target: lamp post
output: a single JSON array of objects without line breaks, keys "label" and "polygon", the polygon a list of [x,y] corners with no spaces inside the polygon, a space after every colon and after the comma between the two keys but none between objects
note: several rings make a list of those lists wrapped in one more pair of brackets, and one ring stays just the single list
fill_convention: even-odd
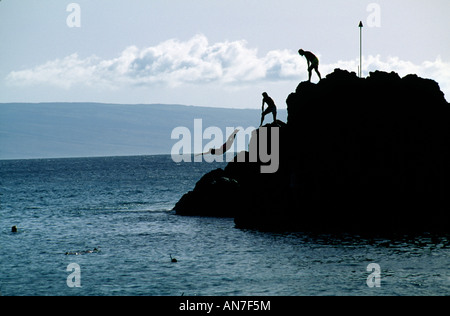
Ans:
[{"label": "lamp post", "polygon": [[360,59],[359,74],[360,79],[362,76],[362,32],[363,24],[361,20],[359,24],[360,32]]}]

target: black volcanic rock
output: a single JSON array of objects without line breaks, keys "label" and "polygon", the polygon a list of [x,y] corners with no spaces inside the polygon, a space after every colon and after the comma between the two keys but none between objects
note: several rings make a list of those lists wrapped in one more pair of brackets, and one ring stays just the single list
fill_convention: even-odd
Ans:
[{"label": "black volcanic rock", "polygon": [[184,195],[182,197],[175,206],[174,209],[178,215],[202,216],[223,217],[233,217],[235,214],[235,207],[228,202],[240,196],[239,183],[235,180],[226,176],[224,170],[220,169],[216,169],[204,175],[197,183],[193,191],[191,191]]},{"label": "black volcanic rock", "polygon": [[[251,162],[249,151],[242,151],[235,156],[234,160],[227,165],[225,170],[219,169],[214,170],[204,175],[197,183],[193,191],[186,193],[177,203],[174,208],[176,214],[181,215],[221,217],[234,217],[240,212],[256,207],[261,208],[271,206],[276,207],[280,205],[277,199],[271,198],[272,194],[267,194],[266,190],[271,189],[276,196],[280,188],[278,176],[280,172],[273,174],[261,174],[261,166],[269,163],[262,163],[257,156],[256,162]],[[259,128],[253,132],[249,147],[257,149],[257,139],[259,132]],[[287,130],[287,124],[278,120],[276,125],[272,123],[264,125],[264,127],[277,127],[281,130]],[[287,135],[280,133],[280,140],[287,139]]]},{"label": "black volcanic rock", "polygon": [[[242,152],[223,171],[217,172],[217,177],[237,181],[232,185],[225,185],[217,192],[212,184],[198,191],[203,198],[207,195],[219,199],[226,196],[231,192],[241,199],[233,202],[233,215],[237,227],[270,230],[284,230],[338,232],[450,232],[450,107],[436,82],[411,75],[401,78],[398,74],[375,71],[366,78],[358,78],[355,73],[337,69],[317,84],[301,82],[294,93],[290,94],[286,100],[288,107],[288,123],[280,124],[280,164],[276,173],[264,174],[260,172],[261,161],[253,162],[237,162],[240,157],[249,157],[249,152]],[[223,214],[220,208],[211,213]]]}]

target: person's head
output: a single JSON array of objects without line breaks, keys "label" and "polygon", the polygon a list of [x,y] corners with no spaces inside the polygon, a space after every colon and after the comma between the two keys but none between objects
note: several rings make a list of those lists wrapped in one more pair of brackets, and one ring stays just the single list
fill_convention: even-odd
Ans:
[{"label": "person's head", "polygon": [[214,155],[215,154],[215,150],[216,149],[212,148],[210,150],[211,155]]},{"label": "person's head", "polygon": [[302,56],[305,54],[303,53],[305,53],[303,49],[299,49],[298,53]]},{"label": "person's head", "polygon": [[266,98],[267,96],[268,98],[268,95],[265,91],[264,93],[263,91],[262,96]]}]

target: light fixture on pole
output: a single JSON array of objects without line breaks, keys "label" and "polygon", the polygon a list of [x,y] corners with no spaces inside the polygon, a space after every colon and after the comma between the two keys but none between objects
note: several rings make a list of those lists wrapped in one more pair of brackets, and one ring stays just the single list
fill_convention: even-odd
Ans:
[{"label": "light fixture on pole", "polygon": [[359,77],[362,77],[362,32],[363,24],[361,20],[359,24],[360,32],[360,58],[359,73]]}]

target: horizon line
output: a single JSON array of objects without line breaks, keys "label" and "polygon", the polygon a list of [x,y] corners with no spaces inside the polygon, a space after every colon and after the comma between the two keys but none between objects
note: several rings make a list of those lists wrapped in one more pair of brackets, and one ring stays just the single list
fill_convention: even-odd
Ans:
[{"label": "horizon line", "polygon": [[[171,103],[124,103],[102,102],[93,102],[89,101],[83,102],[77,101],[73,102],[67,101],[35,102],[20,102],[14,101],[16,102],[0,102],[0,106],[2,105],[19,104],[30,104],[34,105],[45,104],[82,104],[105,105],[113,105],[136,106],[152,106],[156,105],[163,106],[176,106],[187,107],[204,108],[215,109],[236,110],[251,110],[260,111],[259,109],[255,108],[226,107],[224,106],[208,106],[187,104]],[[277,105],[278,110],[287,110],[287,106],[285,107],[281,107]]]},{"label": "horizon line", "polygon": [[[154,154],[134,154],[112,155],[105,155],[81,156],[77,156],[45,157],[39,157],[17,158],[1,158],[0,156],[0,161],[4,161],[25,160],[48,160],[71,159],[77,159],[100,158],[116,158],[135,157],[139,157],[162,156],[172,156],[171,153],[158,153]],[[213,161],[213,162],[202,161],[200,162],[215,163],[226,163],[230,162],[225,160],[222,162]],[[197,154],[193,153],[188,153],[182,155],[187,155],[194,156]],[[233,153],[235,156],[238,152],[229,151],[229,153]],[[197,163],[197,161],[192,161]]]}]

